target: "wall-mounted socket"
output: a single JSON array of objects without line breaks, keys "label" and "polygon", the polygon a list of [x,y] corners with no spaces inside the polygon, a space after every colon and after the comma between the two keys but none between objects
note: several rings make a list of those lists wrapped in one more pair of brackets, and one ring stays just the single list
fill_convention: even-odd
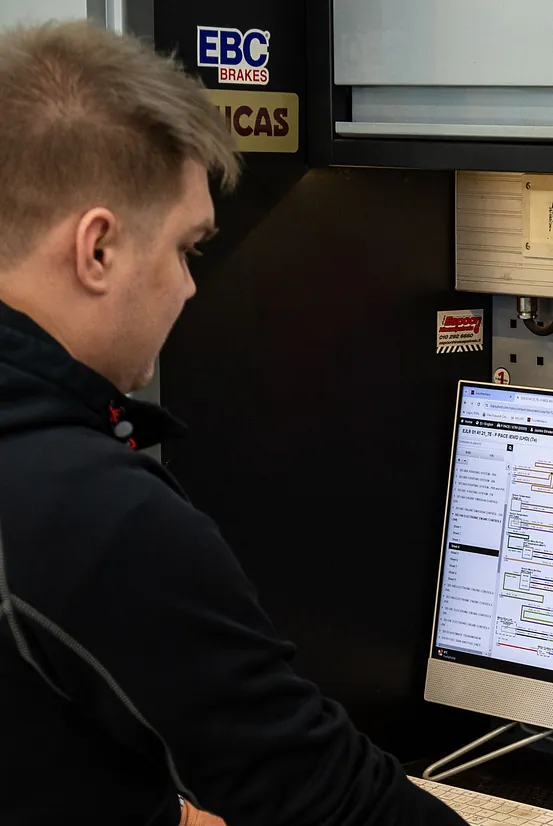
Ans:
[{"label": "wall-mounted socket", "polygon": [[[553,389],[553,335],[545,337],[536,336],[527,330],[523,322],[517,319],[517,301],[515,297],[501,295],[493,297],[493,343],[492,352],[493,372],[504,371],[510,375],[510,384]],[[553,300],[543,299],[539,301],[538,322],[548,324],[553,318]]]}]

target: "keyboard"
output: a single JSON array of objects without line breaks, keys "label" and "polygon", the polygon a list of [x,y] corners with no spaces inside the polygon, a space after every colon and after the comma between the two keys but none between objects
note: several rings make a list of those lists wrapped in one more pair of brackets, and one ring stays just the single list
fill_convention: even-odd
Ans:
[{"label": "keyboard", "polygon": [[411,782],[438,798],[455,811],[471,826],[525,826],[529,824],[533,826],[553,826],[553,811],[483,794],[446,785],[438,782],[410,777]]}]

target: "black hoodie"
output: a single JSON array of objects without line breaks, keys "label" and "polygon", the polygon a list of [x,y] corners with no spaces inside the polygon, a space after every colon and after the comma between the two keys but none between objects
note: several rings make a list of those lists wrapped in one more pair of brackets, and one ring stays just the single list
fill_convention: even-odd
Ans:
[{"label": "black hoodie", "polygon": [[160,408],[126,399],[107,381],[78,362],[29,319],[0,304],[0,523],[3,540],[0,556],[0,821],[3,826],[177,826],[180,817],[177,791],[191,790],[202,806],[224,818],[232,826],[456,826],[458,817],[408,782],[397,763],[356,731],[341,706],[322,698],[315,686],[297,677],[290,666],[294,648],[279,639],[236,560],[211,521],[192,507],[173,478],[155,461],[135,450],[181,433],[184,427]]}]

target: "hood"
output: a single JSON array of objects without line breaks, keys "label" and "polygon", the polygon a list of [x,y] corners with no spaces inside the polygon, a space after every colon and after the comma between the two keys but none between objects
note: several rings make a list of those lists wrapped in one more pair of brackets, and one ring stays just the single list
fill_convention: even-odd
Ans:
[{"label": "hood", "polygon": [[187,428],[164,409],[152,404],[129,398],[117,390],[109,381],[75,359],[57,342],[28,317],[0,302],[0,438],[11,433],[54,426],[80,425],[104,432],[136,449],[147,448],[167,439],[184,436]]}]

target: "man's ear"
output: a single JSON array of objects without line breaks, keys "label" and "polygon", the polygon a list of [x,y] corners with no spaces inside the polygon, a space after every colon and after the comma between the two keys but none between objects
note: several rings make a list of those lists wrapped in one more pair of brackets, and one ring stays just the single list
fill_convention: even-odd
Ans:
[{"label": "man's ear", "polygon": [[114,252],[114,243],[117,232],[117,222],[112,212],[104,208],[94,208],[86,213],[79,222],[76,235],[76,275],[79,282],[88,292],[98,295],[106,294],[110,286],[109,273],[113,260]]}]

